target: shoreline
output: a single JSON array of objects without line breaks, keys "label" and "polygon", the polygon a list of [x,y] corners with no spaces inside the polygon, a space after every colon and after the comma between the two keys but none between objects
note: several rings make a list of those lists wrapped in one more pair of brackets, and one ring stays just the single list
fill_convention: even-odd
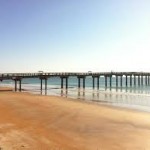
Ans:
[{"label": "shoreline", "polygon": [[[60,90],[62,89],[56,89],[60,91],[55,93],[54,91],[49,93],[49,92],[45,94],[45,90],[44,89],[41,93],[41,90],[22,89],[22,93],[30,93],[34,95],[41,95],[50,96],[63,97],[79,101],[79,100],[91,103],[94,103],[98,105],[101,105],[124,109],[131,110],[133,110],[143,112],[150,112],[150,104],[149,102],[150,100],[148,99],[150,96],[130,93],[125,93],[108,91],[86,90],[80,89],[79,91],[78,89],[71,91],[73,90],[67,89]],[[1,88],[0,86],[0,91],[11,91],[15,92],[12,87],[2,86]],[[74,94],[70,95],[70,92],[73,92]],[[75,94],[75,93],[81,94],[80,96]],[[108,97],[106,100],[104,96]],[[81,95],[84,93],[85,93],[85,95]],[[93,96],[88,96],[90,94]],[[133,99],[133,96],[137,96],[135,97]],[[104,98],[105,99],[102,99],[100,98]],[[68,94],[69,91],[69,96]],[[101,95],[100,97],[98,96]],[[142,98],[141,100],[139,99]],[[110,96],[111,94],[111,98]],[[127,97],[128,95],[128,99]],[[138,100],[137,98],[138,96]]]},{"label": "shoreline", "polygon": [[99,149],[106,150],[124,150],[128,149],[137,150],[150,149],[150,114],[146,112],[142,112],[138,111],[119,108],[104,105],[99,105],[83,101],[82,100],[76,101],[74,99],[54,96],[35,95],[30,93],[25,92],[21,93],[17,92],[8,91],[6,92],[0,92],[0,147],[3,150],[7,149],[11,150],[30,149],[37,150],[35,149],[44,150],[51,149],[58,150],[56,149],[65,150],[95,150]]}]

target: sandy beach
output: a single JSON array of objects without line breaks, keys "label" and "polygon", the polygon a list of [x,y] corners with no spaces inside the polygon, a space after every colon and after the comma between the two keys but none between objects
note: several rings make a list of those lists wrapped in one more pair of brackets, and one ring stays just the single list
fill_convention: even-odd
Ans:
[{"label": "sandy beach", "polygon": [[112,107],[97,105],[93,103],[89,103],[82,101],[69,99],[60,97],[35,95],[27,93],[23,93],[8,91],[10,89],[1,89],[0,92],[0,149],[3,150],[72,150],[150,150],[150,113]]}]

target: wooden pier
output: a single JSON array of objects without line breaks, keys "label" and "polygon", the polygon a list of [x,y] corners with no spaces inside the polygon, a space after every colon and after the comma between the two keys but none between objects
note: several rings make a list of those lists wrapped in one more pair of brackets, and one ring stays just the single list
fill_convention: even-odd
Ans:
[{"label": "wooden pier", "polygon": [[[135,85],[141,86],[145,84],[146,85],[150,85],[150,73],[148,72],[81,72],[55,72],[57,73],[51,72],[52,73],[45,72],[42,73],[6,73],[0,74],[0,81],[7,80],[13,80],[15,83],[15,91],[17,91],[17,86],[19,83],[19,91],[21,91],[22,79],[29,78],[39,78],[41,86],[41,92],[43,89],[43,80],[45,83],[45,90],[47,90],[47,82],[48,78],[57,77],[58,77],[61,79],[61,83],[60,84],[62,89],[65,88],[67,89],[68,87],[68,78],[71,77],[77,77],[78,81],[78,88],[81,88],[81,80],[82,82],[82,87],[85,88],[86,81],[86,77],[91,76],[93,80],[92,79],[93,85],[93,89],[95,88],[99,89],[99,81],[100,77],[104,77],[105,79],[105,87],[107,87],[108,85],[108,81],[109,81],[109,87],[113,86],[112,85],[112,77],[114,77],[116,78],[115,83],[116,81],[116,87],[118,87],[119,85],[119,80],[120,78],[120,87],[124,86],[123,85],[123,77],[125,77],[125,86],[127,87],[129,83],[129,86],[137,86]],[[97,83],[96,85],[95,83],[95,78]],[[129,79],[130,81],[127,80]],[[145,83],[144,81],[145,78]],[[108,79],[109,77],[109,80]]]}]

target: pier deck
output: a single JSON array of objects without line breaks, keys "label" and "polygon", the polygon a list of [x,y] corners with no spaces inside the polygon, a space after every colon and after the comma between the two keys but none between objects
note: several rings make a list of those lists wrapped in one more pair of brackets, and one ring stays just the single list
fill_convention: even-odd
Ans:
[{"label": "pier deck", "polygon": [[[128,77],[130,77],[130,80],[129,85],[132,86],[133,78],[134,80],[134,85],[138,84],[139,86],[144,84],[143,80],[145,79],[145,85],[150,85],[150,72],[41,72],[39,73],[6,73],[0,74],[0,81],[7,80],[13,80],[15,83],[15,91],[17,91],[17,84],[19,81],[19,89],[21,92],[21,83],[22,79],[29,78],[39,78],[41,81],[41,90],[43,89],[42,84],[43,86],[43,79],[45,82],[45,90],[47,90],[47,79],[53,77],[57,77],[61,78],[61,88],[64,88],[64,82],[65,84],[65,88],[68,88],[68,78],[72,76],[73,77],[77,77],[78,79],[78,88],[80,88],[81,84],[80,84],[82,79],[83,83],[83,88],[85,88],[86,78],[87,76],[91,76],[93,79],[93,88],[95,88],[95,79],[97,79],[97,87],[99,90],[99,78],[103,76],[105,79],[105,87],[107,87],[108,83],[107,85],[108,81],[107,78],[109,78],[109,82],[110,88],[112,85],[112,77],[114,76],[116,79],[116,88],[118,85],[118,76],[120,79],[120,85],[122,88],[122,77],[125,77],[126,79],[125,85],[128,86]],[[64,81],[65,79],[65,83]]]}]

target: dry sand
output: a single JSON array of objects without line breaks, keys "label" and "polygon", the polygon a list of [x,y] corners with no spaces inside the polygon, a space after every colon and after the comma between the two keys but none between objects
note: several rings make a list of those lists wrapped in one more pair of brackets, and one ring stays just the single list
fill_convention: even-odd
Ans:
[{"label": "dry sand", "polygon": [[58,97],[50,96],[46,96],[34,95],[26,93],[17,93],[10,91],[0,91],[0,149],[3,150],[72,150],[150,150],[150,113],[147,113],[116,108],[103,106],[85,102]]}]

